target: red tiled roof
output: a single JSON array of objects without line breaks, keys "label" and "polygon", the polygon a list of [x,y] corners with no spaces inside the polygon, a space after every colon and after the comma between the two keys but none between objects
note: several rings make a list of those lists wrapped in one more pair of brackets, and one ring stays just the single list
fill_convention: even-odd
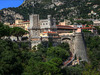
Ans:
[{"label": "red tiled roof", "polygon": [[[82,27],[86,27],[86,25],[82,25]],[[87,25],[92,27],[94,25]]]},{"label": "red tiled roof", "polygon": [[56,28],[65,29],[76,29],[76,28],[69,26],[59,25],[55,25],[58,27]]},{"label": "red tiled roof", "polygon": [[56,28],[63,29],[78,29],[76,28],[70,28],[62,27],[58,27]]},{"label": "red tiled roof", "polygon": [[90,26],[94,26],[92,25],[87,25]]},{"label": "red tiled roof", "polygon": [[47,32],[42,32],[45,33],[49,33]]},{"label": "red tiled roof", "polygon": [[57,27],[61,26],[59,27],[70,27],[72,26],[64,25],[56,25]]},{"label": "red tiled roof", "polygon": [[55,32],[50,31],[48,32],[42,32],[45,33],[57,33]]}]

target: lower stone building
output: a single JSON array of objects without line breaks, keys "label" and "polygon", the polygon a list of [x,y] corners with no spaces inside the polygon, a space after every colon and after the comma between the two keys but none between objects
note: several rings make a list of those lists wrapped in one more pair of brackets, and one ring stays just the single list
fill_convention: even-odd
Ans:
[{"label": "lower stone building", "polygon": [[30,24],[29,21],[19,20],[15,20],[15,23],[8,26],[13,27],[20,27],[27,31],[28,31],[28,28]]},{"label": "lower stone building", "polygon": [[41,41],[47,41],[52,42],[54,46],[58,44],[56,43],[58,43],[62,40],[59,39],[61,39],[57,32],[47,31],[49,32],[44,32],[40,33],[41,39]]}]

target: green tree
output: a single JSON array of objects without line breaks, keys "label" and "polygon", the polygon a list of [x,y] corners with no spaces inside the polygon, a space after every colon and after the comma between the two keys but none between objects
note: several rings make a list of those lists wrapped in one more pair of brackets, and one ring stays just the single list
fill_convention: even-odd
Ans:
[{"label": "green tree", "polygon": [[2,33],[6,33],[4,35],[8,37],[10,40],[11,33],[12,27],[11,29],[8,25],[4,25],[4,32]]},{"label": "green tree", "polygon": [[12,30],[11,34],[14,36],[16,36],[18,41],[19,41],[19,38],[17,37],[21,36],[22,38],[23,35],[28,33],[29,32],[19,27],[14,27]]},{"label": "green tree", "polygon": [[36,75],[62,75],[61,70],[62,69],[58,66],[61,65],[62,61],[60,58],[54,58],[51,60],[47,62],[38,62],[33,59],[35,58],[31,58],[29,61],[24,73],[22,74],[25,75],[29,74]]},{"label": "green tree", "polygon": [[0,38],[4,36],[9,36],[10,34],[10,30],[9,26],[5,25],[2,23],[0,23]]},{"label": "green tree", "polygon": [[81,75],[83,73],[81,73],[83,69],[83,68],[78,65],[74,66],[76,67],[67,67],[64,69],[67,75]]},{"label": "green tree", "polygon": [[27,49],[27,44],[26,42],[26,46],[24,49],[22,44],[21,46],[19,43],[13,42],[10,40],[6,40],[8,39],[4,40],[0,39],[0,45],[1,43],[0,48],[0,75],[7,75],[5,74],[10,75],[21,75],[21,74],[26,66],[26,65],[28,62],[28,61],[32,55],[31,51],[30,53],[28,47]]},{"label": "green tree", "polygon": [[100,35],[100,30],[99,26],[95,26],[95,28],[96,28],[99,35]]},{"label": "green tree", "polygon": [[18,50],[18,45],[14,43],[13,43],[10,41],[4,40],[0,40],[0,45],[1,43],[0,48],[0,65],[1,63],[0,68],[0,74],[5,75],[6,74],[10,75],[13,74],[17,74],[17,75],[21,73],[22,72],[22,68],[20,56],[21,52],[22,51]]},{"label": "green tree", "polygon": [[63,49],[60,47],[52,47],[48,48],[47,52],[48,60],[54,58],[54,57],[58,57],[62,59],[62,60],[67,59],[68,55],[69,57],[69,52],[67,50]]},{"label": "green tree", "polygon": [[60,47],[68,51],[69,51],[69,47],[68,43],[62,43],[57,46]]},{"label": "green tree", "polygon": [[96,68],[93,69],[92,65],[88,64],[86,64],[85,67],[85,69],[82,73],[82,75],[95,75],[93,74],[97,75],[100,75],[100,74],[96,69]]},{"label": "green tree", "polygon": [[74,22],[77,22],[75,23],[86,25],[84,24],[88,25],[92,25],[94,23],[91,21],[86,21],[82,20],[78,20]]},{"label": "green tree", "polygon": [[89,37],[85,37],[85,40],[87,48],[87,52],[89,59],[91,63],[90,65],[92,66],[92,67],[91,71],[95,70],[96,72],[98,68],[99,70],[100,68],[99,66],[100,56],[99,52],[100,54],[100,48],[99,50],[100,46],[99,47],[100,43],[100,37],[96,36],[92,37],[88,36]]}]

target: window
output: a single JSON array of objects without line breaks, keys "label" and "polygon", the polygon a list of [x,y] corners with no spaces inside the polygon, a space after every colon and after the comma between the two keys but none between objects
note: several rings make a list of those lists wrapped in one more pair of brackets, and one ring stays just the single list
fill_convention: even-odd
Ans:
[{"label": "window", "polygon": [[48,23],[45,24],[48,25]]},{"label": "window", "polygon": [[45,23],[42,24],[45,25]]}]

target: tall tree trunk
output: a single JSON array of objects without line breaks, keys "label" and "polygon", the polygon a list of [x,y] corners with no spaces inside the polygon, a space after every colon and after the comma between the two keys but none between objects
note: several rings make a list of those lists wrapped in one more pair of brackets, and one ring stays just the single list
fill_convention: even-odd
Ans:
[{"label": "tall tree trunk", "polygon": [[17,35],[17,41],[19,41],[19,37]]}]

